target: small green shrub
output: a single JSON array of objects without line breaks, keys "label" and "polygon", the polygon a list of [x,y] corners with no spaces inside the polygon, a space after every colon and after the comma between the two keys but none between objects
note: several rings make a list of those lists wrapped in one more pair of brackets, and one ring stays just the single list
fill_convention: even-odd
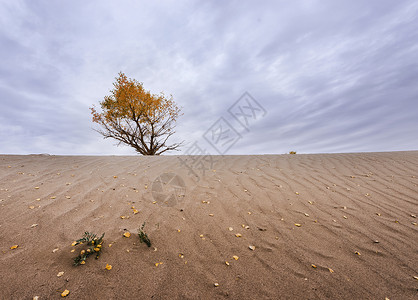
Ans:
[{"label": "small green shrub", "polygon": [[85,232],[83,237],[80,239],[72,243],[72,246],[76,246],[80,244],[85,244],[87,245],[87,249],[83,249],[78,256],[74,258],[74,265],[77,266],[81,264],[85,264],[87,257],[95,253],[96,257],[94,258],[98,259],[99,256],[102,249],[103,241],[104,243],[103,238],[105,234],[104,232],[99,239],[98,237],[97,239],[97,235],[92,233],[86,232]]},{"label": "small green shrub", "polygon": [[140,240],[141,244],[143,242],[149,247],[151,247],[151,242],[146,233],[144,231],[145,223],[145,221],[139,229],[138,228],[138,233]]}]

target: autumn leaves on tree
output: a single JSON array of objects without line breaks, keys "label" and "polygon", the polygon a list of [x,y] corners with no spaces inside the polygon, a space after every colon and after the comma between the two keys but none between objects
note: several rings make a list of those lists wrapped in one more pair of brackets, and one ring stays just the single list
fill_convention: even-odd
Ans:
[{"label": "autumn leaves on tree", "polygon": [[176,150],[182,143],[175,143],[167,146],[167,139],[174,134],[175,123],[180,113],[180,109],[172,99],[172,97],[168,98],[162,93],[158,95],[152,94],[144,89],[143,84],[134,79],[128,79],[124,73],[120,72],[112,89],[109,96],[105,96],[103,101],[99,102],[102,111],[98,112],[94,106],[90,108],[93,118],[93,122],[100,124],[103,129],[95,130],[106,138],[113,138],[118,140],[119,144],[123,143],[132,146],[139,153],[143,155],[159,155],[167,151]]}]

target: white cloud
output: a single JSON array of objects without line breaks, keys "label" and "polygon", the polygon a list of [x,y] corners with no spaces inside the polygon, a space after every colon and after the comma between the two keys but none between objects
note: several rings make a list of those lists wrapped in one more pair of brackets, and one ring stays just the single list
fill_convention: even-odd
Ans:
[{"label": "white cloud", "polygon": [[0,54],[4,63],[0,67],[0,141],[0,153],[103,154],[135,154],[129,147],[114,147],[112,141],[104,141],[92,128],[89,106],[96,104],[106,95],[119,71],[144,83],[145,87],[155,93],[173,94],[174,98],[183,109],[184,115],[179,121],[176,140],[199,141],[206,130],[221,116],[228,118],[227,109],[247,90],[268,110],[267,116],[255,124],[231,150],[229,154],[281,153],[293,150],[300,152],[333,152],[407,150],[418,148],[418,121],[411,112],[418,111],[416,79],[418,75],[416,52],[418,45],[418,5],[413,1],[346,1],[268,1],[262,5],[248,1],[226,2],[221,4],[189,2],[88,1],[59,2],[5,1],[0,6]]}]

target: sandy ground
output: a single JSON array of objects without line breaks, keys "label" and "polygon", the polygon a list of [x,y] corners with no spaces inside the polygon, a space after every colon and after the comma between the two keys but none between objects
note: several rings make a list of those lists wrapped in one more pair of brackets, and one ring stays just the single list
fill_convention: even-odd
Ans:
[{"label": "sandy ground", "polygon": [[[176,156],[152,157],[98,157],[33,155],[29,156],[0,155],[0,299],[59,299],[64,290],[69,290],[68,299],[337,299],[418,299],[418,186],[418,152],[395,152],[393,153],[236,156],[215,157],[215,165],[197,180]],[[99,234],[106,232],[101,258],[89,257],[85,265],[73,266],[73,259],[83,246],[72,247],[71,243],[82,236],[85,230]],[[153,245],[149,248],[138,240],[137,229],[145,221],[145,230]],[[183,157],[190,165],[197,157]],[[132,234],[128,239],[122,235],[128,231]],[[112,270],[105,270],[106,264],[112,265]]]}]

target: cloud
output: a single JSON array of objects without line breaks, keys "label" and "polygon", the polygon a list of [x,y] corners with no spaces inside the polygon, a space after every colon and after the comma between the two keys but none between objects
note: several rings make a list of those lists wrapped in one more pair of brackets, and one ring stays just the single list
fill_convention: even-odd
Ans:
[{"label": "cloud", "polygon": [[[121,3],[102,1],[52,3],[45,1],[13,1],[0,5],[0,53],[3,62],[0,66],[0,153],[103,154],[135,154],[129,147],[114,147],[115,142],[104,140],[93,129],[89,108],[106,96],[119,70],[144,83],[145,87],[156,93],[162,91],[173,96],[185,113],[178,122],[176,140],[196,141],[213,154],[217,152],[201,137],[220,116],[230,121],[242,135],[242,139],[229,150],[228,154],[284,153],[294,149],[300,153],[410,150],[418,148],[418,120],[414,114],[418,109],[416,80],[418,73],[416,54],[418,47],[418,5],[413,1],[330,1],[270,1],[260,4],[249,1],[229,1],[221,4],[209,2],[201,3],[190,1],[180,3],[172,1],[152,2],[125,1]],[[269,112],[246,131],[233,121],[227,110],[246,90]]]}]

